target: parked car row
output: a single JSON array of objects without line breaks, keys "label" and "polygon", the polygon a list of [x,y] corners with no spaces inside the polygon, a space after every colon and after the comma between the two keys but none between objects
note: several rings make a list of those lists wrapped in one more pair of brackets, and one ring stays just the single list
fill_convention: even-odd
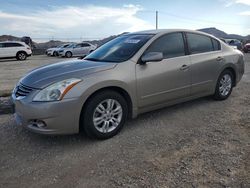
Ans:
[{"label": "parked car row", "polygon": [[243,50],[246,54],[247,53],[250,52],[250,43],[248,43],[244,45]]},{"label": "parked car row", "polygon": [[46,54],[49,56],[57,56],[69,58],[75,56],[85,56],[89,54],[94,51],[97,47],[97,46],[87,42],[84,42],[80,43],[70,43],[62,45],[59,46],[54,48],[50,48],[46,50]]},{"label": "parked car row", "polygon": [[250,43],[246,43],[244,46],[242,42],[236,39],[227,39],[221,38],[222,41],[231,46],[235,49],[237,49],[244,52],[245,53],[246,53],[250,52]]},{"label": "parked car row", "polygon": [[7,41],[5,42],[0,42],[0,58],[16,58],[17,60],[21,60],[21,61],[26,59],[27,57],[32,55],[32,51],[30,46],[29,46],[23,42],[15,41]]}]

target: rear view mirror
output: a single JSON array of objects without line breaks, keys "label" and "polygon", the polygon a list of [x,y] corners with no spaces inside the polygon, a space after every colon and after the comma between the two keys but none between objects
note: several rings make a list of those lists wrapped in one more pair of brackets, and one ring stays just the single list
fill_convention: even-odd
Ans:
[{"label": "rear view mirror", "polygon": [[163,53],[161,52],[149,52],[145,54],[141,57],[141,61],[143,65],[144,64],[147,62],[157,61],[161,61],[163,58]]}]

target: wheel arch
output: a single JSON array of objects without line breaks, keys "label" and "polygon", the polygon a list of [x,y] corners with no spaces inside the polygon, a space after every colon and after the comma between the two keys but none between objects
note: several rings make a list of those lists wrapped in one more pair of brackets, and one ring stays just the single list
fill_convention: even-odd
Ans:
[{"label": "wheel arch", "polygon": [[20,53],[25,53],[27,56],[27,52],[23,50],[19,50],[16,54],[16,56]]},{"label": "wheel arch", "polygon": [[116,92],[120,94],[126,100],[128,107],[128,117],[131,118],[133,117],[133,104],[132,99],[129,93],[123,88],[119,86],[105,86],[105,87],[97,89],[89,95],[87,97],[82,106],[82,107],[79,120],[79,129],[81,132],[82,128],[81,124],[83,116],[82,115],[84,111],[85,109],[86,111],[86,106],[87,102],[97,94],[102,92],[106,90],[111,90]]},{"label": "wheel arch", "polygon": [[231,66],[227,66],[229,67],[224,67],[224,68],[221,72],[220,74],[225,71],[228,70],[233,74],[233,87],[237,86],[236,85],[236,83],[237,77],[235,68]]}]

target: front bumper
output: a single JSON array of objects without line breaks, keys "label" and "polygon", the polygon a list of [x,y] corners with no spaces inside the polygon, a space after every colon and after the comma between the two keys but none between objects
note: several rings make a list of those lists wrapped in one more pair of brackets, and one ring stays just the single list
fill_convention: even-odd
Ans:
[{"label": "front bumper", "polygon": [[[79,121],[80,117],[81,109],[78,98],[69,99],[65,99],[60,101],[50,102],[31,102],[26,99],[18,99],[12,94],[12,100],[14,104],[15,108],[15,112],[14,116],[16,121],[18,125],[20,125],[29,130],[41,134],[49,135],[68,134],[73,134],[79,132]],[[46,125],[42,127],[38,126],[37,122],[42,123]]]}]

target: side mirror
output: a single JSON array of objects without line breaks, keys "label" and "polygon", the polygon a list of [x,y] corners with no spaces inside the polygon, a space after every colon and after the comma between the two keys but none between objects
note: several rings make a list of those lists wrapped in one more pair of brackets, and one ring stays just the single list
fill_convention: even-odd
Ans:
[{"label": "side mirror", "polygon": [[153,62],[157,61],[161,61],[163,58],[163,53],[161,52],[149,52],[145,54],[141,57],[141,64],[146,64],[146,62],[150,62],[154,61]]}]

